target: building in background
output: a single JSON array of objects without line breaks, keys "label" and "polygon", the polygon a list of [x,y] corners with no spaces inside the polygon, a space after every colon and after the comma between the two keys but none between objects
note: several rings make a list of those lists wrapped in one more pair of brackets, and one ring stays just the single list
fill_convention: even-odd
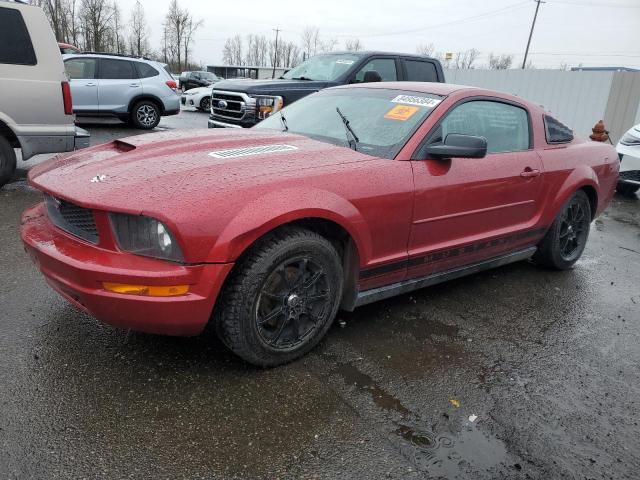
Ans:
[{"label": "building in background", "polygon": [[243,78],[256,79],[266,79],[277,78],[284,74],[288,69],[277,67],[275,69],[275,76],[273,67],[261,66],[240,66],[218,65],[207,65],[207,71],[225,79]]}]

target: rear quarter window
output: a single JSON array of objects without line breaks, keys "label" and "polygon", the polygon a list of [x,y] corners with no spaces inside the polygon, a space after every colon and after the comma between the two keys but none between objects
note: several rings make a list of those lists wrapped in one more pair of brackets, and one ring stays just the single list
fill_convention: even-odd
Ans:
[{"label": "rear quarter window", "polygon": [[17,10],[8,8],[0,7],[0,64],[29,65],[36,65],[37,61],[32,42],[21,12]]},{"label": "rear quarter window", "polygon": [[148,78],[158,76],[159,72],[155,68],[148,64],[139,62],[135,62],[136,69],[140,78]]},{"label": "rear quarter window", "polygon": [[566,143],[571,142],[574,138],[573,131],[568,127],[556,119],[548,115],[544,115],[545,134],[547,143],[551,144]]}]

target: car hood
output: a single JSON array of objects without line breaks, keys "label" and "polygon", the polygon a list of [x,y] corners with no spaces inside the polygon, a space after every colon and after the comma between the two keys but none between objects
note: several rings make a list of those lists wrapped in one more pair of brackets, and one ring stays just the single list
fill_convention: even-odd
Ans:
[{"label": "car hood", "polygon": [[301,90],[316,91],[336,84],[334,82],[320,81],[295,80],[275,79],[269,79],[267,80],[228,80],[215,83],[214,88],[218,90],[241,92],[252,94],[281,94],[289,90]]},{"label": "car hood", "polygon": [[194,208],[195,202],[237,198],[242,190],[302,177],[313,171],[319,174],[332,166],[369,160],[373,158],[347,148],[313,140],[303,136],[263,129],[229,130],[206,129],[190,131],[187,135],[182,131],[147,134],[123,139],[58,157],[38,165],[29,171],[29,180],[36,188],[87,208],[135,213],[162,212],[162,216],[169,213]]}]

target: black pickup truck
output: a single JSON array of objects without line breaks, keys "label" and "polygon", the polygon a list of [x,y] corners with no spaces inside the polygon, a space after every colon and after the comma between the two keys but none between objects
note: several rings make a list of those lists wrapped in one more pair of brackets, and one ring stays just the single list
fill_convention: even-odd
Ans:
[{"label": "black pickup truck", "polygon": [[407,81],[444,82],[444,76],[441,64],[437,59],[416,55],[367,51],[369,52],[344,52],[323,54],[312,57],[289,71],[278,79],[258,80],[229,80],[216,83],[213,88],[211,102],[211,113],[208,123],[209,128],[226,127],[250,127],[289,104],[305,96],[325,88],[346,84],[385,81]]}]

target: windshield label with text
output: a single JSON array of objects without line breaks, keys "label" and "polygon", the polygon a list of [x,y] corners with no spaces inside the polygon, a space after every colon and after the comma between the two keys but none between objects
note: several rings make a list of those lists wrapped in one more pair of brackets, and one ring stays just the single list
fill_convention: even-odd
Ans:
[{"label": "windshield label with text", "polygon": [[404,95],[399,95],[390,101],[393,103],[399,103],[418,106],[422,107],[433,108],[439,104],[442,100],[432,98],[416,96]]}]

